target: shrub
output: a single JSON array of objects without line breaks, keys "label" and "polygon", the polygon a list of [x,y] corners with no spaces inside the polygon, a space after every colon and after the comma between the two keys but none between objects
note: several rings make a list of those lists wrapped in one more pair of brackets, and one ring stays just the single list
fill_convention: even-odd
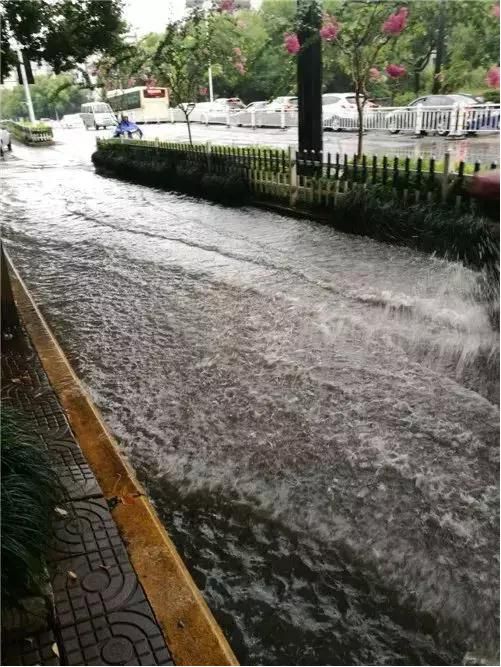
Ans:
[{"label": "shrub", "polygon": [[95,166],[100,172],[110,174],[123,179],[168,190],[175,190],[197,196],[203,196],[217,202],[228,204],[242,204],[248,199],[249,191],[244,172],[237,166],[230,166],[220,173],[209,172],[205,156],[201,155],[199,161],[187,160],[182,150],[166,150],[127,144],[107,144],[93,153],[92,160]]},{"label": "shrub", "polygon": [[63,498],[63,493],[56,473],[51,465],[48,454],[31,430],[16,413],[4,406],[1,413],[1,539],[1,560],[2,564],[1,579],[2,610],[16,605],[23,597],[40,594],[46,579],[46,567],[45,562],[50,532],[50,521],[56,506]]},{"label": "shrub", "polygon": [[456,211],[450,207],[424,203],[403,205],[390,197],[387,189],[379,186],[364,188],[356,188],[339,197],[331,221],[336,228],[351,233],[369,236],[378,240],[409,246],[427,252],[433,252],[454,261],[458,261],[477,269],[488,267],[495,271],[499,272],[499,241],[489,221],[472,213],[463,213]]}]

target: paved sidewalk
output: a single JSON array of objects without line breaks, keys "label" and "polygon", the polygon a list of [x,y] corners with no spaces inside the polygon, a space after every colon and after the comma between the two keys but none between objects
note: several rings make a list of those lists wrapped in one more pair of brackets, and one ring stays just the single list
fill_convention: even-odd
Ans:
[{"label": "paved sidewalk", "polygon": [[99,486],[78,445],[38,358],[23,328],[18,326],[9,330],[2,340],[2,403],[22,413],[49,452],[68,495],[68,500],[54,517],[52,542],[49,565],[55,600],[55,617],[49,630],[9,644],[9,637],[3,636],[2,665],[174,665],[157,621],[131,564],[124,545]]}]

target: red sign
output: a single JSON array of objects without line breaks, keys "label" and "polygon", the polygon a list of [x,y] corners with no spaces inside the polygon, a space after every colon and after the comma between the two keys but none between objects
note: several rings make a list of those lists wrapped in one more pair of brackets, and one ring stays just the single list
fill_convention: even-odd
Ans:
[{"label": "red sign", "polygon": [[143,92],[144,97],[147,98],[164,98],[166,95],[166,90],[163,88],[145,88]]}]

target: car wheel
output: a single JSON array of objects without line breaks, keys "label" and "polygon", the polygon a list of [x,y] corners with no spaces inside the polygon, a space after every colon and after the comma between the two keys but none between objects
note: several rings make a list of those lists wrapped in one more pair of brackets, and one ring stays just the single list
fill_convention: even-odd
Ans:
[{"label": "car wheel", "polygon": [[445,115],[441,115],[437,120],[436,131],[437,135],[443,137],[449,135],[449,118]]},{"label": "car wheel", "polygon": [[340,125],[340,121],[339,117],[335,116],[332,118],[331,127],[332,131],[337,132],[339,132],[341,129]]},{"label": "car wheel", "polygon": [[10,141],[9,142],[7,146],[8,151],[11,152],[12,150],[12,145]]}]

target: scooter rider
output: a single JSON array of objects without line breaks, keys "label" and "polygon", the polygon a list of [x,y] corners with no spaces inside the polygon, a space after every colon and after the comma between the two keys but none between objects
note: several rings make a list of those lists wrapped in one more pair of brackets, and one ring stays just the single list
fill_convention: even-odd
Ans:
[{"label": "scooter rider", "polygon": [[134,123],[130,121],[126,115],[122,115],[121,120],[118,124],[116,128],[114,136],[117,137],[121,136],[122,134],[126,134],[131,140],[133,133],[138,133],[141,140],[143,136],[141,129]]}]

